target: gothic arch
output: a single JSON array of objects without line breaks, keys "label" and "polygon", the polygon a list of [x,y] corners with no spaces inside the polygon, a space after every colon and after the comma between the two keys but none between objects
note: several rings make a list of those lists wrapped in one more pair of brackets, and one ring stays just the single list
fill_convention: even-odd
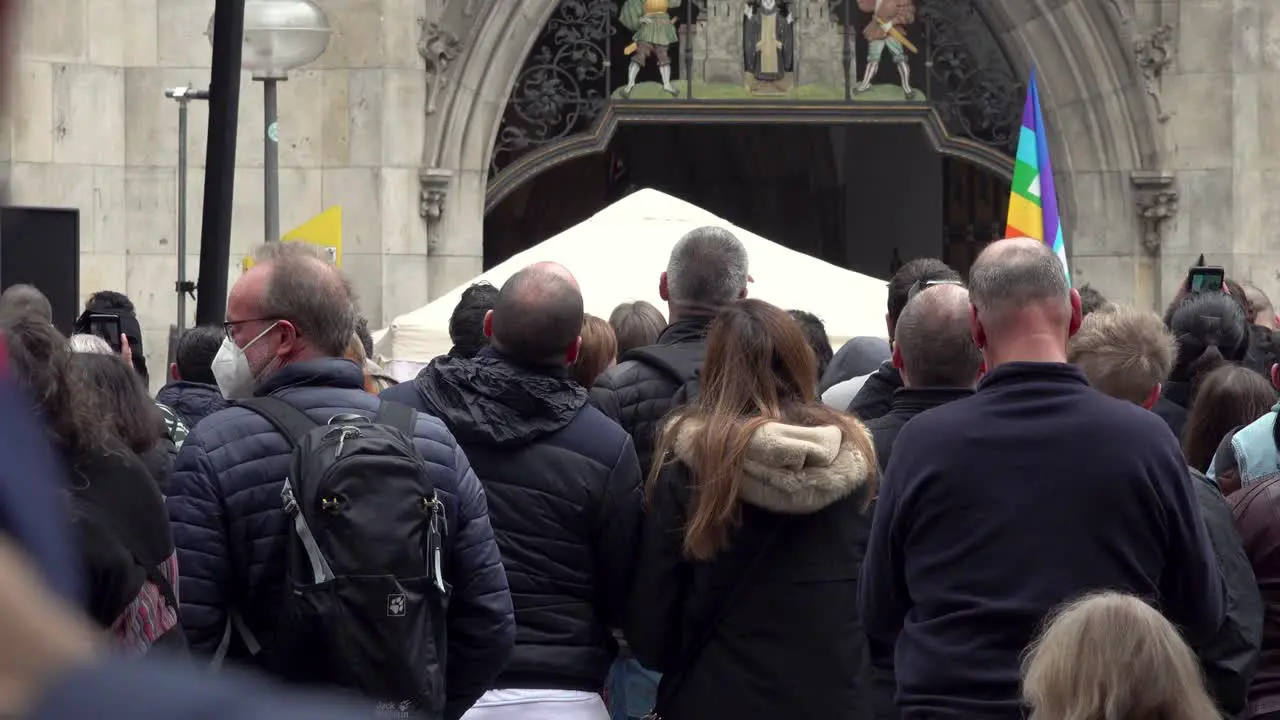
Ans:
[{"label": "gothic arch", "polygon": [[[1160,169],[1161,153],[1159,126],[1133,53],[1136,31],[1124,0],[980,0],[980,9],[1024,78],[1033,64],[1038,70],[1050,125],[1057,125],[1053,141],[1064,211],[1079,240],[1070,251],[1077,266],[1095,257],[1099,271],[1107,258],[1125,254],[1140,255],[1140,234],[1128,184],[1132,174]],[[490,159],[507,99],[528,54],[560,0],[526,0],[507,2],[493,1],[476,4],[464,48],[450,70],[453,79],[428,130],[423,167],[443,169],[448,189],[436,252],[443,255],[473,257],[478,270]]]}]

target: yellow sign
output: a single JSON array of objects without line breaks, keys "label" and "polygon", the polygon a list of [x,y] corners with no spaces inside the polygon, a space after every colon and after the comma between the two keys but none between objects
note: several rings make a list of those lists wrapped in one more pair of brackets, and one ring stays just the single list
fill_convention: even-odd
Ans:
[{"label": "yellow sign", "polygon": [[[280,237],[282,241],[306,242],[328,250],[329,258],[340,268],[342,263],[342,206],[333,206]],[[242,264],[244,271],[253,266],[252,258],[246,257]]]}]

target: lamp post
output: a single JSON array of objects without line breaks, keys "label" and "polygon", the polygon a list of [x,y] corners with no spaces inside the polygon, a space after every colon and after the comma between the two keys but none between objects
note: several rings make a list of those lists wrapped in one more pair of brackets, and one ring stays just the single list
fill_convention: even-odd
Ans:
[{"label": "lamp post", "polygon": [[[278,82],[287,80],[288,72],[313,62],[326,50],[330,35],[328,20],[322,9],[311,0],[244,0],[244,36],[241,67],[252,72],[253,80],[263,82],[264,112],[264,235],[267,242],[280,240],[277,99]],[[208,35],[212,39],[213,27],[211,18]]]},{"label": "lamp post", "polygon": [[178,102],[179,109],[178,187],[177,196],[178,223],[177,228],[178,276],[174,287],[177,294],[177,317],[176,330],[179,335],[185,330],[186,307],[186,299],[189,295],[193,297],[196,285],[187,279],[186,257],[187,251],[187,200],[188,166],[187,148],[189,103],[193,100],[208,101],[209,95],[208,90],[198,90],[189,85],[165,90],[165,96]]}]

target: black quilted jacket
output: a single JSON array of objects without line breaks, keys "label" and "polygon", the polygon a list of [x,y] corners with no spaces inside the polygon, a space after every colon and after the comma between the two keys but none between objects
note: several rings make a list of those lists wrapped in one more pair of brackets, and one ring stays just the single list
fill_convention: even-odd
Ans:
[{"label": "black quilted jacket", "polygon": [[[649,363],[638,360],[625,360],[601,375],[591,390],[591,400],[600,409],[615,420],[632,436],[644,476],[648,477],[657,433],[662,419],[673,409],[673,399],[683,383],[678,381],[668,372]],[[713,318],[708,317],[679,321],[668,326],[658,338],[657,347],[680,350],[694,350],[700,367],[706,344],[705,331]]]},{"label": "black quilted jacket", "polygon": [[511,589],[517,628],[515,652],[493,687],[521,689],[560,689],[599,692],[604,685],[613,653],[610,628],[623,626],[643,508],[639,469],[630,437],[619,427],[587,403],[586,392],[560,368],[521,367],[487,347],[473,359],[446,357],[433,362],[414,382],[398,385],[382,395],[442,419],[463,449],[486,493],[490,517]]}]

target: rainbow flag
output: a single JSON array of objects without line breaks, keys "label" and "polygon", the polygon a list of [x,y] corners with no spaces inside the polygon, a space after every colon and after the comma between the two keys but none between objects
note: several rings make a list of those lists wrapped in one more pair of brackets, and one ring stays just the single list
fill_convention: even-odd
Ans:
[{"label": "rainbow flag", "polygon": [[1027,92],[1009,204],[1005,238],[1026,237],[1037,239],[1051,246],[1070,278],[1051,162],[1036,75],[1033,68]]}]

